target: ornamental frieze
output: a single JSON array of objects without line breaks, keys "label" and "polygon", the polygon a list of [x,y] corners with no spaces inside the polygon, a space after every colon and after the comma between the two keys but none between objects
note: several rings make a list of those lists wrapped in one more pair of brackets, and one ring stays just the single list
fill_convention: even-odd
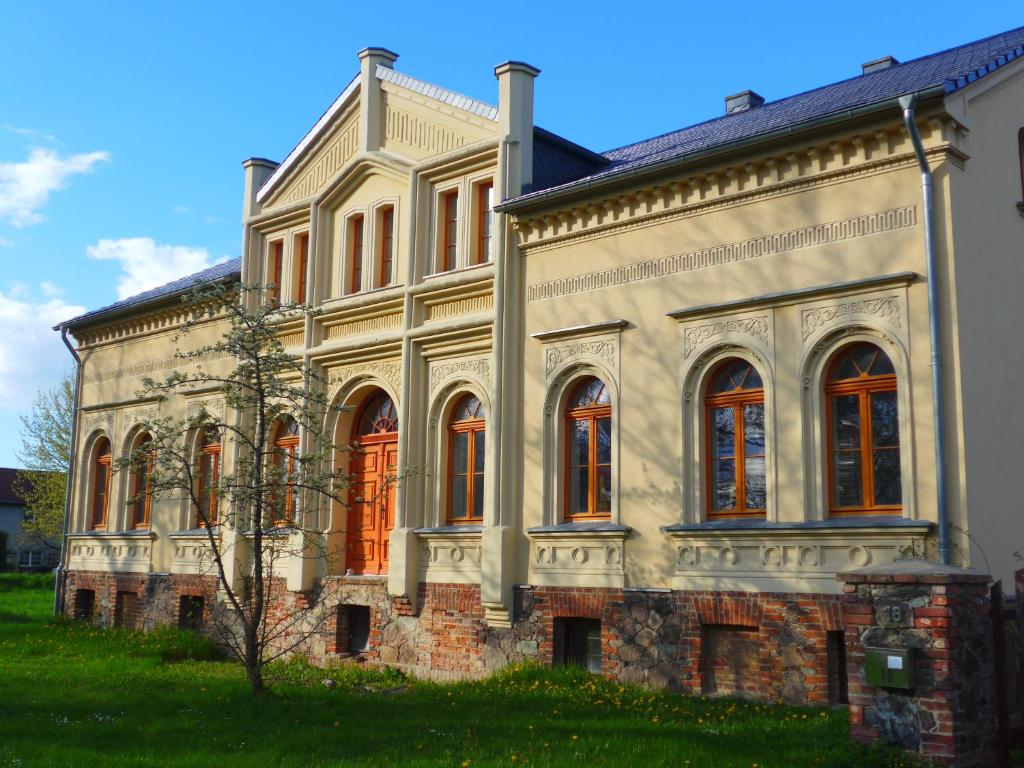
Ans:
[{"label": "ornamental frieze", "polygon": [[801,321],[802,337],[805,341],[821,328],[840,322],[851,316],[874,316],[898,328],[901,327],[901,302],[896,296],[877,298],[852,300],[828,306],[811,308],[801,311]]},{"label": "ornamental frieze", "polygon": [[767,315],[747,318],[722,320],[686,329],[684,336],[684,359],[688,359],[701,347],[718,338],[741,336],[747,336],[757,340],[767,346],[768,340],[769,325]]},{"label": "ornamental frieze", "polygon": [[329,387],[335,387],[359,375],[369,375],[379,377],[391,385],[396,391],[400,389],[400,364],[398,360],[382,360],[355,364],[333,369],[329,373],[327,378]]},{"label": "ornamental frieze", "polygon": [[464,360],[431,364],[430,371],[430,391],[433,392],[446,382],[457,377],[461,373],[469,373],[480,379],[489,387],[490,383],[490,365],[488,359],[482,359]]},{"label": "ornamental frieze", "polygon": [[575,342],[548,348],[545,352],[545,374],[548,378],[566,362],[586,358],[599,359],[607,363],[610,367],[614,367],[617,355],[617,344],[612,339],[598,339]]}]

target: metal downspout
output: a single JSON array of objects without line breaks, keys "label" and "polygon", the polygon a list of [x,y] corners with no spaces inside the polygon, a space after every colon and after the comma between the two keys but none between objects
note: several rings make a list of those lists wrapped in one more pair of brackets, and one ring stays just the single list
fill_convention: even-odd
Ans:
[{"label": "metal downspout", "polygon": [[67,473],[65,510],[61,544],[60,560],[56,572],[54,602],[54,616],[61,615],[64,609],[64,586],[63,582],[66,575],[67,541],[69,529],[74,470],[76,466],[74,451],[77,439],[81,385],[81,358],[67,337],[68,330],[66,326],[61,326],[61,339],[75,360],[75,388],[73,402],[72,424],[69,451],[69,464]]},{"label": "metal downspout", "polygon": [[934,224],[932,174],[915,121],[916,96],[912,94],[900,97],[899,104],[903,111],[904,122],[912,142],[915,154],[921,171],[927,282],[933,399],[933,411],[935,446],[936,492],[939,558],[942,564],[949,565],[951,552],[949,544],[945,442],[944,398],[942,384],[942,356],[939,317],[936,258],[934,238]]}]

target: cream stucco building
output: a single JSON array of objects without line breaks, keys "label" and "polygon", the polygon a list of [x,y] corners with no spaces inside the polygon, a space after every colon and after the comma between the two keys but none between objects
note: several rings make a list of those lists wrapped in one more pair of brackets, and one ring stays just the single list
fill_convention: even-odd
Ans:
[{"label": "cream stucco building", "polygon": [[[334,403],[350,407],[330,427],[340,440],[362,439],[370,458],[350,468],[355,486],[382,482],[390,466],[403,479],[368,508],[360,495],[312,522],[344,557],[296,559],[281,572],[289,591],[327,594],[338,603],[337,632],[318,648],[323,655],[348,652],[430,673],[477,674],[509,660],[574,658],[622,678],[714,691],[757,686],[793,700],[840,698],[837,572],[907,556],[939,556],[939,532],[929,279],[934,280],[942,389],[948,560],[1008,577],[1024,544],[1016,485],[1024,418],[1013,393],[1023,367],[1013,307],[1024,281],[1024,28],[915,61],[877,60],[850,80],[770,102],[749,91],[726,98],[726,114],[692,127],[601,154],[537,127],[532,101],[539,70],[517,61],[497,66],[497,105],[484,104],[398,72],[395,53],[373,47],[359,53],[360,71],[284,161],[246,160],[241,259],[67,322],[81,360],[77,438],[67,551],[67,610],[194,621],[202,601],[215,599],[192,509],[169,498],[136,515],[127,478],[109,468],[138,438],[137,423],[158,407],[179,416],[198,406],[224,408],[208,391],[158,405],[136,399],[142,375],[171,370],[182,295],[196,280],[277,284],[283,296],[321,309],[316,319],[282,326],[282,338],[327,380]],[[921,167],[899,98],[909,95],[933,191],[935,272],[929,275]],[[228,447],[196,446],[214,461],[231,462]],[[144,606],[158,582],[168,597],[156,608]],[[211,321],[198,338],[213,339],[223,329]]]}]

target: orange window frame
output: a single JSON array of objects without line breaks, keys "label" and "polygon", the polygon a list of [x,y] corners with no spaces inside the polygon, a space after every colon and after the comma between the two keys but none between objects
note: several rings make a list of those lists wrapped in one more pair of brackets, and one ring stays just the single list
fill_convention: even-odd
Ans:
[{"label": "orange window frame", "polygon": [[279,305],[281,300],[281,285],[283,272],[284,252],[284,241],[277,241],[271,244],[270,267],[273,288],[270,289],[270,300],[273,305]]},{"label": "orange window frame", "polygon": [[[827,468],[829,511],[830,516],[840,516],[902,513],[902,504],[890,505],[875,505],[873,446],[873,436],[870,399],[871,394],[885,392],[897,393],[897,379],[895,374],[885,374],[827,383],[825,389]],[[855,507],[837,507],[835,499],[834,473],[835,451],[833,442],[834,434],[832,401],[835,396],[857,395],[859,404],[860,442],[861,468],[862,505]],[[900,451],[900,443],[898,439],[895,445],[884,449]],[[836,364],[843,358],[841,353],[832,365]]]},{"label": "orange window frame", "polygon": [[[598,440],[596,439],[599,420],[612,418],[612,406],[603,404],[585,406],[566,411],[565,422],[564,459],[565,474],[564,489],[564,516],[567,521],[576,521],[611,518],[611,511],[597,511],[598,489],[598,470],[606,467],[611,478],[611,456],[608,463],[597,463]],[[586,466],[588,473],[588,503],[586,512],[575,512],[571,511],[572,469],[585,467],[581,464],[572,464],[572,442],[575,431],[575,424],[579,422],[588,422],[588,462]]]},{"label": "orange window frame", "polygon": [[[482,522],[484,515],[474,516],[474,504],[477,479],[476,475],[480,475],[479,482],[484,483],[483,472],[475,472],[476,452],[476,434],[485,434],[486,428],[485,419],[470,419],[449,423],[448,457],[447,510],[447,522],[454,525],[463,524],[474,524]],[[466,517],[454,517],[452,488],[454,477],[464,475],[466,478]],[[456,473],[453,458],[454,438],[461,433],[467,434],[467,456],[464,471]]]},{"label": "orange window frame", "polygon": [[380,283],[382,287],[391,284],[393,277],[394,207],[388,207],[381,212],[381,236]]},{"label": "orange window frame", "polygon": [[363,249],[364,217],[361,215],[352,219],[352,244],[350,278],[349,293],[358,293],[362,288]]},{"label": "orange window frame", "polygon": [[[206,521],[214,525],[217,520],[217,485],[219,481],[221,449],[219,441],[202,446],[198,482],[198,496],[201,502],[207,505],[205,512]],[[203,511],[200,507],[196,512],[196,527],[205,527],[206,523],[203,519]]]},{"label": "orange window frame", "polygon": [[139,466],[135,466],[132,476],[132,527],[137,530],[149,527],[152,495],[151,478],[154,466],[154,458],[149,452],[143,453],[140,447]]},{"label": "orange window frame", "polygon": [[[104,530],[107,526],[111,478],[112,456],[109,441],[105,453],[97,455],[93,470],[93,497],[91,527],[95,530]],[[103,473],[102,494],[100,492],[100,471]]]},{"label": "orange window frame", "polygon": [[442,248],[442,272],[452,271],[456,265],[457,255],[458,233],[457,229],[458,223],[458,191],[454,190],[443,195],[443,202],[444,222]]},{"label": "orange window frame", "polygon": [[491,207],[491,195],[493,188],[493,182],[484,182],[479,185],[477,200],[477,244],[476,263],[480,264],[489,262],[492,258],[491,250],[493,242],[492,236],[493,220],[493,213]]},{"label": "orange window frame", "polygon": [[278,468],[282,470],[285,478],[284,505],[279,508],[275,499],[271,506],[271,521],[274,526],[281,526],[289,524],[293,519],[295,496],[293,478],[295,472],[299,439],[298,434],[274,439],[274,461]]},{"label": "orange window frame", "polygon": [[307,273],[309,254],[309,234],[301,234],[298,239],[299,262],[298,271],[298,289],[296,297],[297,303],[305,303],[307,290]]},{"label": "orange window frame", "polygon": [[[707,492],[706,514],[708,518],[733,518],[762,517],[766,515],[766,508],[746,509],[745,463],[747,458],[763,458],[767,461],[766,453],[747,455],[745,450],[744,419],[744,408],[749,405],[760,405],[764,408],[764,392],[762,388],[714,394],[705,399],[705,451],[706,469],[705,476]],[[729,510],[714,509],[714,471],[713,438],[714,427],[713,412],[721,408],[732,408],[733,412],[734,436],[733,455],[718,457],[732,459],[735,469],[734,475],[736,487],[735,502],[734,507]]]}]

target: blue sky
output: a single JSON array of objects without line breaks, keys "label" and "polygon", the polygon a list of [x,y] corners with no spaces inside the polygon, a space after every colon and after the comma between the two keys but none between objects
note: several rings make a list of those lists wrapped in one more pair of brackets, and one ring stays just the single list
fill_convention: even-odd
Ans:
[{"label": "blue sky", "polygon": [[86,308],[93,309],[239,253],[243,159],[254,155],[282,160],[358,70],[357,51],[368,45],[386,46],[400,54],[396,69],[487,102],[497,101],[493,65],[513,57],[541,68],[536,97],[536,122],[598,152],[719,115],[725,95],[751,87],[770,100],[855,75],[861,62],[891,53],[903,61],[1024,24],[1020,3],[906,2],[870,5],[803,3],[676,3],[525,2],[518,6],[450,1],[446,4],[315,2],[295,4],[252,2],[1,2],[0,93],[0,380],[0,466],[17,466],[18,420],[38,388],[53,386],[71,359],[49,326]]}]

